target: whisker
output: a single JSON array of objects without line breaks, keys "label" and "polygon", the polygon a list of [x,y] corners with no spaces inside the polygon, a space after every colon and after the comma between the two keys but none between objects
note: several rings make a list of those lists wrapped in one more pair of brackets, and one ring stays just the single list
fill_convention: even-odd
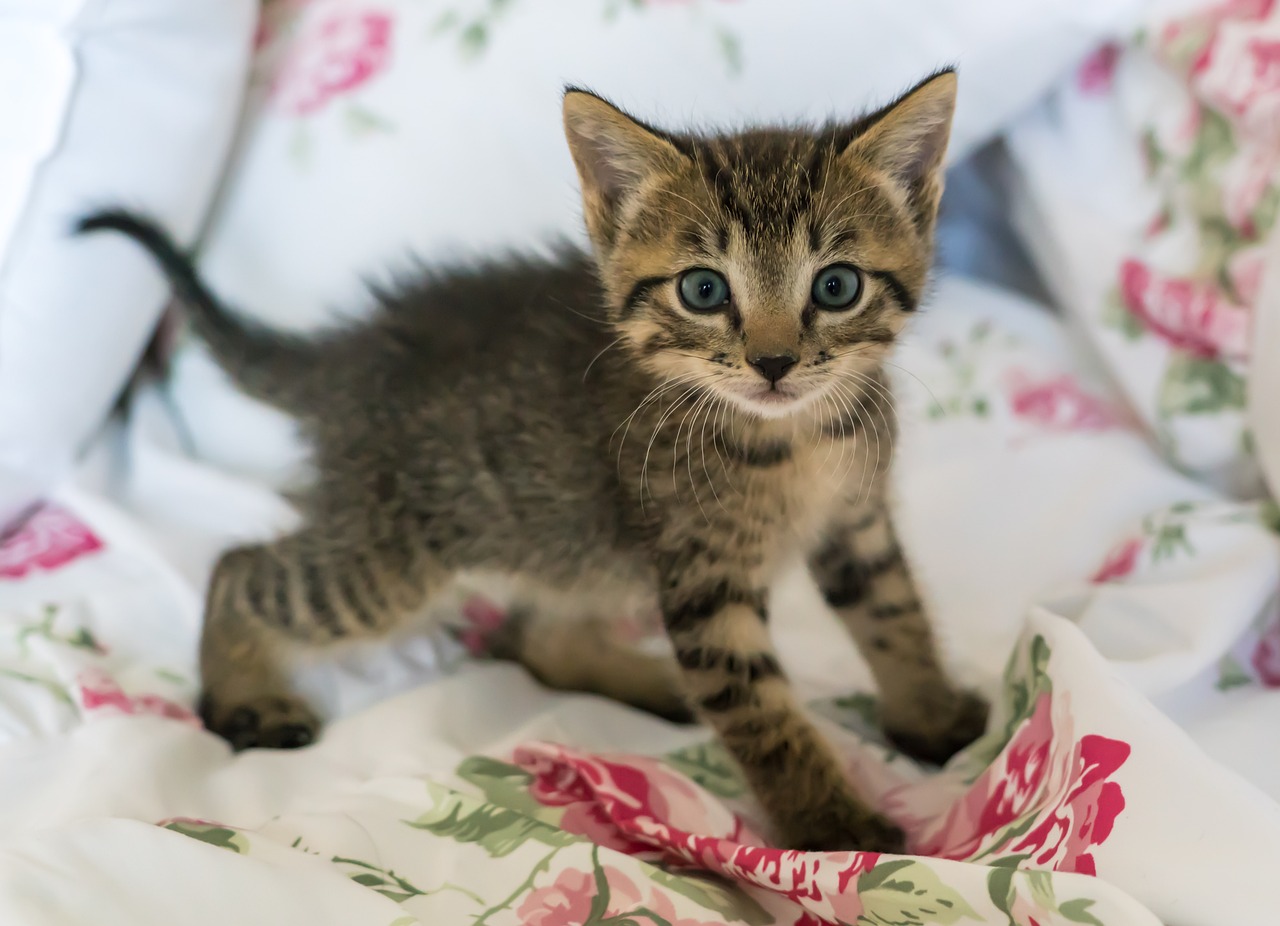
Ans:
[{"label": "whisker", "polygon": [[599,359],[609,350],[618,344],[625,340],[625,335],[614,340],[594,356],[584,371],[582,382],[585,383],[590,370]]}]

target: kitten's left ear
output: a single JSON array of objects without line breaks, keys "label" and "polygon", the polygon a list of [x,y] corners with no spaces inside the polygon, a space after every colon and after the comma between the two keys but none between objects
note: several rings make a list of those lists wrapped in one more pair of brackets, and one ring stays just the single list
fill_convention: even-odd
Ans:
[{"label": "kitten's left ear", "polygon": [[854,139],[845,150],[845,156],[868,162],[885,171],[914,194],[936,187],[937,194],[941,193],[940,174],[949,138],[956,98],[957,80],[954,69],[946,69],[928,77],[896,101],[870,117],[871,125]]},{"label": "kitten's left ear", "polygon": [[617,208],[622,201],[641,187],[649,177],[677,168],[685,157],[668,138],[640,122],[593,93],[575,88],[567,88],[562,105],[565,131],[581,184],[589,232],[598,244],[611,239]]}]

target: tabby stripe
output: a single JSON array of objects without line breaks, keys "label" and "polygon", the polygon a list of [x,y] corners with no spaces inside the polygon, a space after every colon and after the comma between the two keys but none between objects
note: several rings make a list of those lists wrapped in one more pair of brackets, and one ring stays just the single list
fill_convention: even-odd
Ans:
[{"label": "tabby stripe", "polygon": [[848,608],[856,606],[865,600],[868,590],[868,586],[864,575],[856,563],[850,561],[843,564],[831,581],[824,581],[823,593],[826,601],[832,608]]},{"label": "tabby stripe", "polygon": [[870,616],[877,620],[889,620],[920,612],[921,608],[919,602],[912,602],[901,604],[882,604],[873,606],[870,611]]},{"label": "tabby stripe", "polygon": [[872,277],[881,282],[891,293],[903,311],[911,312],[916,310],[917,306],[916,302],[910,295],[905,287],[892,272],[879,270],[868,271]]},{"label": "tabby stripe", "polygon": [[309,562],[304,565],[302,573],[303,588],[307,604],[314,619],[336,636],[344,633],[341,623],[329,600],[329,590],[317,564]]},{"label": "tabby stripe", "polygon": [[242,589],[245,596],[247,608],[253,617],[260,618],[264,616],[266,605],[266,591],[264,587],[265,576],[263,574],[268,567],[267,554],[259,553],[253,557],[242,578]]},{"label": "tabby stripe", "polygon": [[267,580],[270,584],[271,592],[271,603],[274,613],[268,614],[268,609],[264,609],[261,616],[273,618],[275,623],[284,627],[292,627],[296,622],[296,615],[289,587],[289,571],[285,565],[277,561],[273,558],[267,560]]},{"label": "tabby stripe", "polygon": [[377,624],[377,615],[370,611],[366,601],[360,593],[359,584],[356,580],[355,573],[351,567],[345,565],[338,568],[335,577],[338,593],[361,625],[372,628]]},{"label": "tabby stripe", "polygon": [[700,699],[699,704],[706,711],[716,713],[732,710],[749,704],[756,700],[754,691],[750,685],[739,682],[731,682],[714,694]]},{"label": "tabby stripe", "polygon": [[777,677],[782,675],[782,670],[774,655],[767,653],[762,653],[746,656],[718,647],[694,647],[677,650],[677,660],[683,668],[693,670],[718,670],[734,676],[745,676],[749,681],[754,682],[764,678]]},{"label": "tabby stripe", "polygon": [[876,525],[884,514],[879,508],[875,508],[851,525],[851,530],[855,533],[863,533]]},{"label": "tabby stripe", "polygon": [[859,560],[858,567],[865,577],[872,578],[882,575],[902,564],[903,556],[900,547],[895,546],[879,557],[873,559]]},{"label": "tabby stripe", "polygon": [[670,281],[673,277],[667,276],[644,278],[636,283],[632,288],[623,303],[623,316],[627,317],[633,314],[654,289]]},{"label": "tabby stripe", "polygon": [[786,441],[779,441],[750,445],[744,445],[722,441],[725,451],[733,461],[749,467],[758,468],[767,468],[780,465],[791,460],[793,453],[793,447]]},{"label": "tabby stripe", "polygon": [[[836,421],[828,422],[824,427],[824,434],[829,437],[840,438],[847,438],[854,434],[862,427],[862,422],[856,414],[865,410],[860,400],[852,411],[844,411]],[[867,415],[871,412],[867,410]]]},{"label": "tabby stripe", "polygon": [[730,604],[741,604],[751,606],[761,618],[765,620],[764,599],[763,594],[730,586],[726,580],[710,589],[701,590],[688,597],[670,605],[664,609],[664,625],[669,633],[678,634],[689,630],[710,619]]}]

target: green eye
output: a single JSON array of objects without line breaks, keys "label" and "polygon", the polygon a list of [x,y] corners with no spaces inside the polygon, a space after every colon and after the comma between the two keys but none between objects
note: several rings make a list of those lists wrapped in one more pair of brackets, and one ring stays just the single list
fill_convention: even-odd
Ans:
[{"label": "green eye", "polygon": [[697,268],[685,272],[678,281],[678,290],[681,301],[686,308],[695,312],[717,312],[730,301],[730,291],[727,281],[717,272],[703,268]]},{"label": "green eye", "polygon": [[812,290],[812,297],[816,305],[824,309],[841,310],[849,308],[856,300],[861,292],[862,284],[861,274],[856,268],[843,264],[836,264],[819,271],[814,280]]}]

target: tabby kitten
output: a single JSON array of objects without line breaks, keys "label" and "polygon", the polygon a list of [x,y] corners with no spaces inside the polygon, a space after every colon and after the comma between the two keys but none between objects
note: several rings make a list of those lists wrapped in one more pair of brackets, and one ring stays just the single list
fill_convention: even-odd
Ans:
[{"label": "tabby kitten", "polygon": [[313,444],[318,480],[304,501],[305,527],[277,541],[228,551],[213,572],[201,649],[203,719],[236,747],[297,747],[312,742],[318,720],[285,680],[299,648],[385,634],[411,620],[461,570],[497,571],[582,597],[642,594],[661,610],[677,663],[630,651],[598,620],[576,625],[532,603],[503,635],[506,652],[551,686],[604,693],[661,714],[679,717],[691,704],[738,760],[786,847],[901,851],[902,833],[860,800],[836,754],[807,719],[776,659],[767,628],[769,584],[791,556],[806,555],[817,583],[869,661],[881,691],[885,732],[907,754],[941,762],[982,731],[986,705],[948,680],[889,518],[883,487],[895,421],[882,361],[919,301],[929,265],[957,78],[948,70],[932,75],[892,105],[853,122],[817,130],[759,129],[723,135],[674,134],[646,126],[590,92],[569,88],[563,102],[565,132],[580,179],[593,256],[566,252],[553,261],[508,260],[428,275],[379,295],[375,318],[305,338],[267,330],[223,308],[165,234],[142,218],[117,210],[86,217],[81,230],[113,229],[135,238],[159,260],[217,358],[246,390],[298,416]]}]

